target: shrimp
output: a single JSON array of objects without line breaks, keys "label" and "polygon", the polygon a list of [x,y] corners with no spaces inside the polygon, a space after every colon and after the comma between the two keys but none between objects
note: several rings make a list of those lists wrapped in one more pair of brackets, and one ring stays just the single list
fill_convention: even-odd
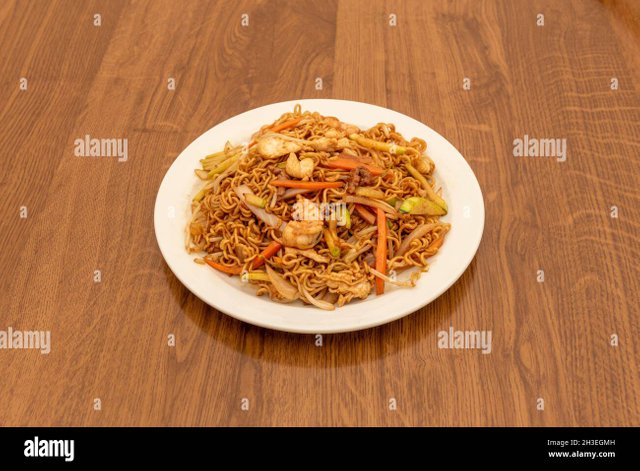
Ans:
[{"label": "shrimp", "polygon": [[309,249],[317,244],[322,236],[323,225],[322,221],[311,221],[303,220],[301,221],[290,221],[286,226],[282,234],[282,239],[283,245],[304,250]]},{"label": "shrimp", "polygon": [[286,173],[292,177],[297,178],[304,180],[308,180],[311,176],[315,167],[313,159],[309,158],[305,158],[299,161],[295,154],[296,153],[291,152],[286,162],[286,168],[285,166]]}]

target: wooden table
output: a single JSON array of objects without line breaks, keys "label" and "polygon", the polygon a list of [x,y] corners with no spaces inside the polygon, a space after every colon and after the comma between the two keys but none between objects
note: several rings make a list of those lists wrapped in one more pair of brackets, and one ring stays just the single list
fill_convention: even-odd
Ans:
[{"label": "wooden table", "polygon": [[[0,329],[51,330],[51,351],[0,349],[0,425],[640,425],[639,335],[640,175],[640,4],[636,1],[339,1],[209,2],[135,1],[1,1],[0,5],[0,89],[1,267]],[[398,322],[362,332],[324,336],[321,348],[312,336],[286,334],[246,325],[210,308],[189,293],[166,267],[155,242],[152,215],[157,188],[173,160],[193,139],[220,121],[256,106],[299,98],[343,98],[385,106],[417,118],[447,137],[466,157],[483,187],[487,215],[484,237],[477,256],[462,278],[435,302]],[[128,138],[128,160],[75,157],[74,140],[86,136]],[[438,332],[449,328],[492,331],[492,351],[438,349]],[[515,157],[513,140],[528,137],[567,139],[567,159]]]}]

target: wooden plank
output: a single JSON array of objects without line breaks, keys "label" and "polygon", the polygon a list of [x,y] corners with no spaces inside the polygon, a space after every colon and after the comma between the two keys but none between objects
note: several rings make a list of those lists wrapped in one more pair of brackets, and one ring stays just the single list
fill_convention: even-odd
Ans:
[{"label": "wooden plank", "polygon": [[[193,1],[186,6],[167,1],[26,2],[14,0],[0,4],[0,121],[0,238],[5,249],[0,252],[0,328],[52,330],[52,353],[0,349],[0,424],[11,425],[640,425],[638,292],[640,123],[638,12],[634,2],[384,1],[213,2]],[[165,265],[155,243],[152,216],[157,187],[176,155],[202,132],[224,119],[257,106],[298,98],[336,98],[363,101],[394,109],[421,120],[449,139],[469,161],[483,188],[487,212],[485,233],[478,255],[462,278],[435,302],[399,322],[362,332],[325,336],[323,347],[314,346],[314,337],[274,332],[243,324],[212,310],[188,292]],[[86,136],[128,138],[128,162],[74,157],[74,140]],[[567,139],[567,160],[513,157],[513,140],[524,136]],[[492,331],[492,352],[438,349],[438,332],[450,328]],[[176,334],[176,348],[167,347],[167,335]],[[28,78],[28,90],[19,90],[20,77]],[[102,283],[93,283],[94,270],[101,270]],[[102,399],[102,411],[93,410],[94,398]],[[537,398],[544,398],[545,411],[536,410]],[[176,90],[167,90],[168,78],[176,79]],[[619,347],[609,344],[613,333],[620,337]],[[102,26],[92,24],[95,13],[101,13]],[[18,217],[21,206],[27,206],[28,218]],[[249,411],[240,409],[243,398],[249,399]],[[249,26],[241,26],[242,14],[249,15]],[[544,270],[545,282],[537,282],[538,270]],[[620,217],[609,217],[614,204]],[[542,12],[545,26],[535,23]],[[620,89],[610,89],[615,76]],[[388,409],[393,397],[398,410]]]}]

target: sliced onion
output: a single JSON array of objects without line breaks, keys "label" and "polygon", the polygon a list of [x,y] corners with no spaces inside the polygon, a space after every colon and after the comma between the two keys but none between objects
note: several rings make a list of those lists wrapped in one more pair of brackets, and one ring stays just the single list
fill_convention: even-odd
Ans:
[{"label": "sliced onion", "polygon": [[362,239],[365,236],[370,235],[377,232],[377,226],[373,225],[375,226],[370,226],[357,233],[355,233],[345,242],[350,245],[354,245],[358,240],[358,239]]},{"label": "sliced onion", "polygon": [[[274,228],[278,229],[283,230],[286,224],[277,216],[266,212],[263,208],[259,208],[248,204],[246,206],[255,216],[266,224]],[[255,195],[247,185],[240,185],[234,189],[240,200],[244,202],[245,200],[244,196],[247,194]]]},{"label": "sliced onion", "polygon": [[400,287],[406,287],[410,288],[415,286],[415,281],[411,280],[406,281],[402,281],[394,280],[383,274],[372,267],[370,267],[370,271],[376,276],[382,279],[386,282]]},{"label": "sliced onion", "polygon": [[338,294],[336,293],[331,292],[327,290],[325,294],[322,298],[322,300],[328,302],[332,304],[335,304],[338,300]]},{"label": "sliced onion", "polygon": [[369,227],[364,229],[356,234],[354,234],[356,238],[361,238],[367,235],[373,234],[373,233],[377,232],[377,226],[371,226]]},{"label": "sliced onion", "polygon": [[355,191],[356,195],[358,196],[375,199],[376,200],[384,200],[385,196],[384,192],[376,188],[364,186],[358,186]]},{"label": "sliced onion", "polygon": [[209,172],[205,170],[201,169],[196,169],[195,172],[196,176],[202,180],[207,180]]},{"label": "sliced onion", "polygon": [[349,195],[345,198],[346,202],[350,202],[364,205],[381,209],[387,213],[387,217],[391,219],[397,219],[398,214],[394,207],[383,201],[362,197]]},{"label": "sliced onion", "polygon": [[355,260],[358,256],[372,249],[372,245],[367,245],[362,248],[358,250],[352,249],[345,255],[344,260],[346,263],[350,263]]},{"label": "sliced onion", "polygon": [[268,275],[273,286],[280,295],[284,298],[289,301],[295,300],[298,296],[298,292],[297,288],[287,281],[286,281],[284,277],[278,273],[267,264],[265,266]]},{"label": "sliced onion", "polygon": [[303,194],[311,192],[317,190],[303,189],[291,188],[286,190],[283,194],[281,198],[282,200],[286,200],[291,198],[299,194]]},{"label": "sliced onion", "polygon": [[410,248],[411,241],[418,239],[426,234],[435,228],[440,225],[437,223],[431,223],[429,224],[423,224],[415,228],[402,242],[398,250],[395,255],[396,257],[401,256]]},{"label": "sliced onion", "polygon": [[317,299],[312,296],[311,295],[307,290],[303,288],[302,293],[307,300],[312,304],[319,308],[326,310],[335,310],[335,306],[331,303],[326,301]]}]

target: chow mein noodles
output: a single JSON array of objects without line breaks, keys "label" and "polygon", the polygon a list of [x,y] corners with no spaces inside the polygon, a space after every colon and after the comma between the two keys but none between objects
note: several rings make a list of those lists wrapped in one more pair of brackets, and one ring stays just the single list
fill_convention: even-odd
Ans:
[{"label": "chow mein noodles", "polygon": [[192,214],[186,232],[186,247],[189,253],[199,253],[195,261],[255,286],[257,295],[268,295],[273,301],[290,302],[298,300],[329,311],[353,300],[367,298],[372,291],[382,296],[386,284],[413,287],[421,273],[428,269],[428,259],[438,252],[451,225],[440,221],[448,209],[434,178],[435,163],[426,155],[426,141],[415,137],[408,141],[396,131],[393,124],[380,123],[367,130],[315,112],[302,111],[298,104],[292,112],[284,114],[273,123],[263,126],[253,135],[250,143],[244,146],[227,143],[223,149],[202,159],[200,168],[194,172],[205,183],[192,200]]}]

